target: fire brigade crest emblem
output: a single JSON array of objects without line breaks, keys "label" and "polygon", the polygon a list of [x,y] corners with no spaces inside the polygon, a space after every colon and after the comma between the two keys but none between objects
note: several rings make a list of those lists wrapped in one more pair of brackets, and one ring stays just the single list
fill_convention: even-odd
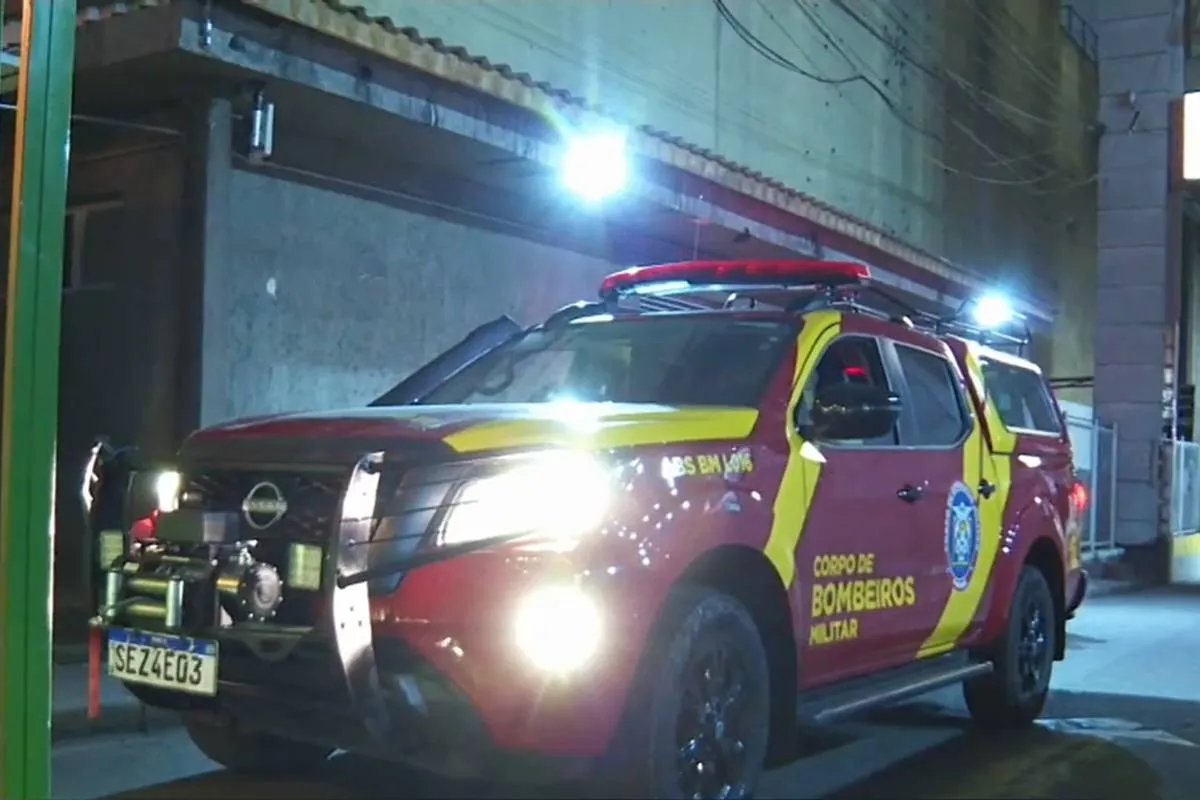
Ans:
[{"label": "fire brigade crest emblem", "polygon": [[976,566],[981,541],[978,505],[971,490],[963,482],[955,482],[949,492],[946,517],[945,546],[948,568],[955,590],[964,591],[969,585]]}]

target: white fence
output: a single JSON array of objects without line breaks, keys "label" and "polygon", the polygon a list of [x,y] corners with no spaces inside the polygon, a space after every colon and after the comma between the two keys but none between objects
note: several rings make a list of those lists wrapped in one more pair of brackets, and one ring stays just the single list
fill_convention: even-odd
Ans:
[{"label": "white fence", "polygon": [[1067,418],[1078,480],[1088,488],[1088,504],[1083,524],[1081,554],[1085,560],[1101,557],[1116,550],[1116,531],[1117,525],[1116,490],[1117,439],[1115,426],[1100,424],[1090,419],[1068,415]]},{"label": "white fence", "polygon": [[1170,524],[1172,535],[1179,536],[1200,532],[1200,443],[1185,441],[1175,441],[1170,443],[1172,449],[1171,464],[1171,479],[1172,483]]}]

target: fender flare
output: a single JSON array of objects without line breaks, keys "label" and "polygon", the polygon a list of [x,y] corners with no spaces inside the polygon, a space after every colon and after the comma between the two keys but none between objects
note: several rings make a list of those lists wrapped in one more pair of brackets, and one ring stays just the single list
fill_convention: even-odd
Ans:
[{"label": "fender flare", "polygon": [[1012,523],[1006,526],[1002,534],[1001,553],[993,570],[987,616],[979,637],[980,644],[986,647],[1003,635],[1008,622],[1012,598],[1023,567],[1032,560],[1045,559],[1051,552],[1057,563],[1056,574],[1048,576],[1058,609],[1058,650],[1062,650],[1064,643],[1066,608],[1065,585],[1066,557],[1060,523],[1056,523],[1049,504],[1032,499],[1017,512]]}]

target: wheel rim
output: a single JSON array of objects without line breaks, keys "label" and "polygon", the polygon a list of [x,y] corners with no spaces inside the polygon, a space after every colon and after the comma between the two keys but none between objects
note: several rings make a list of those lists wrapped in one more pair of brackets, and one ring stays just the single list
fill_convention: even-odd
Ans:
[{"label": "wheel rim", "polygon": [[745,663],[734,652],[718,647],[695,661],[686,675],[681,706],[676,728],[678,784],[682,797],[703,800],[711,798],[739,798],[745,796],[746,751],[745,706],[747,688]]},{"label": "wheel rim", "polygon": [[1021,695],[1027,697],[1032,696],[1042,691],[1048,678],[1050,649],[1047,616],[1039,603],[1031,602],[1023,617],[1018,647],[1017,662]]}]

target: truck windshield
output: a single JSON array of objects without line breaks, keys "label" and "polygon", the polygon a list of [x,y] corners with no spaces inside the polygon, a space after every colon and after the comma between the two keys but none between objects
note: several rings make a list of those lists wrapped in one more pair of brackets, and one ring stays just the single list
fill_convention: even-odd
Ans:
[{"label": "truck windshield", "polygon": [[1011,429],[1058,435],[1062,433],[1062,426],[1053,397],[1043,377],[1033,370],[1017,365],[991,359],[980,359],[987,390],[1005,426]]},{"label": "truck windshield", "polygon": [[795,335],[795,326],[785,322],[738,319],[670,317],[644,317],[632,319],[581,321],[559,328],[537,329],[518,339],[496,348],[425,396],[421,404],[583,402],[651,403],[668,405],[757,406],[775,368]]}]

